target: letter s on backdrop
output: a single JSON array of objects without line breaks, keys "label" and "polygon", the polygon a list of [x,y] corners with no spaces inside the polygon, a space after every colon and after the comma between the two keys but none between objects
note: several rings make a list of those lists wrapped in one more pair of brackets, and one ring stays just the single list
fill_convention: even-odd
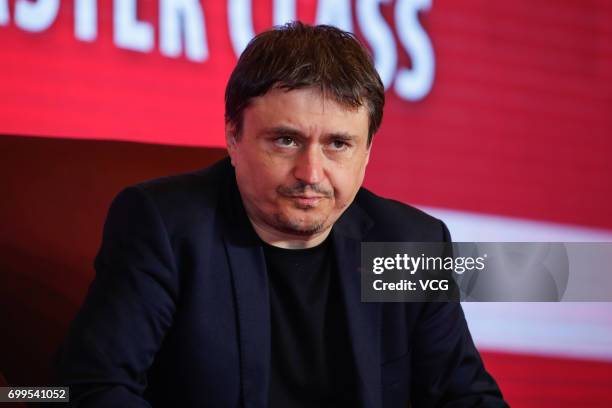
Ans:
[{"label": "letter s on backdrop", "polygon": [[395,91],[401,98],[414,101],[424,98],[430,91],[433,84],[435,67],[435,59],[430,39],[418,20],[418,13],[422,10],[429,10],[431,6],[431,0],[398,0],[395,10],[395,24],[400,41],[411,58],[412,69],[403,68],[398,71],[394,87]]}]

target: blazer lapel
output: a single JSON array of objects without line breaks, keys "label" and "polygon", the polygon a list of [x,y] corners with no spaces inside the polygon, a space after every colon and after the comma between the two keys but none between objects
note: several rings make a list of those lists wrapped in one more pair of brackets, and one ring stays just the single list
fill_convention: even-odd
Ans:
[{"label": "blazer lapel", "polygon": [[263,408],[268,406],[268,399],[270,364],[270,318],[267,281],[264,258],[259,247],[242,247],[228,241],[227,248],[236,298],[240,343],[241,379],[244,403],[244,407]]},{"label": "blazer lapel", "polygon": [[234,187],[229,189],[230,201],[225,201],[225,211],[224,239],[231,271],[237,310],[241,368],[241,379],[244,408],[268,408],[271,350],[269,298],[268,282],[264,254],[258,239],[246,215],[234,182]]},{"label": "blazer lapel", "polygon": [[369,218],[354,202],[333,228],[333,240],[345,308],[347,316],[348,330],[360,388],[360,396],[366,408],[382,408],[381,373],[380,347],[381,341],[381,308],[379,303],[367,303],[361,302],[361,288],[360,261],[361,241],[366,230],[370,228],[371,222]]}]

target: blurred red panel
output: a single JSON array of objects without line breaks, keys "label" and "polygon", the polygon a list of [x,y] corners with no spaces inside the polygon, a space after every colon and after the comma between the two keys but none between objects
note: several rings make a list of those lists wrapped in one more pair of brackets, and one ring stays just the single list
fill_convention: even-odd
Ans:
[{"label": "blurred red panel", "polygon": [[612,395],[610,391],[612,383],[612,362],[546,357],[534,355],[516,354],[487,351],[481,353],[488,371],[496,378],[506,399],[512,407],[521,408],[541,408],[552,407],[559,408],[570,407],[593,408],[606,408],[612,406]]},{"label": "blurred red panel", "polygon": [[[612,2],[592,0],[490,2],[485,0],[461,0],[452,2],[433,2],[431,10],[420,12],[420,23],[431,41],[435,57],[435,78],[432,89],[422,101],[400,99],[391,81],[383,126],[376,138],[366,185],[378,192],[405,202],[612,229],[612,213],[608,209],[612,196],[612,160],[612,114]],[[39,33],[26,32],[15,24],[15,2],[9,2],[9,19],[0,28],[0,94],[0,133],[92,139],[127,140],[177,145],[223,146],[223,96],[225,83],[236,60],[232,44],[227,2],[201,2],[209,51],[207,60],[195,63],[182,54],[173,59],[160,53],[158,1],[138,1],[138,20],[151,25],[155,38],[153,50],[143,53],[119,48],[114,41],[112,1],[98,1],[98,32],[94,42],[84,42],[75,38],[73,2],[62,2],[57,18],[49,28]],[[393,34],[398,61],[394,74],[412,63],[395,30],[394,16],[398,0],[380,6],[381,15]],[[252,24],[256,33],[273,23],[273,1],[252,1]],[[298,1],[297,17],[312,22],[315,18],[318,1]],[[351,10],[354,31],[365,40],[354,3]],[[381,52],[368,43],[376,56]]]}]

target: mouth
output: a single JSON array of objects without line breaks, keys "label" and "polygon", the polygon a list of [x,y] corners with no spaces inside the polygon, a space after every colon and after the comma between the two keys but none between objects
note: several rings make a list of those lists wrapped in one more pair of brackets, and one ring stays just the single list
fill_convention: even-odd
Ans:
[{"label": "mouth", "polygon": [[291,195],[286,197],[293,201],[301,207],[309,207],[314,206],[326,197],[319,195],[314,196],[306,195]]}]

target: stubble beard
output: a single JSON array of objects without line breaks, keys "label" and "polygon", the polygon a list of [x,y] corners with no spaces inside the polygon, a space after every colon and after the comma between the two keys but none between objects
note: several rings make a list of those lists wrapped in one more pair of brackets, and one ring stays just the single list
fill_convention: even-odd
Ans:
[{"label": "stubble beard", "polygon": [[[325,230],[327,226],[324,219],[317,219],[310,221],[306,224],[304,219],[289,216],[279,213],[274,216],[278,230],[285,233],[303,236],[309,236],[317,234]],[[298,207],[302,210],[307,211],[304,207]]]}]

